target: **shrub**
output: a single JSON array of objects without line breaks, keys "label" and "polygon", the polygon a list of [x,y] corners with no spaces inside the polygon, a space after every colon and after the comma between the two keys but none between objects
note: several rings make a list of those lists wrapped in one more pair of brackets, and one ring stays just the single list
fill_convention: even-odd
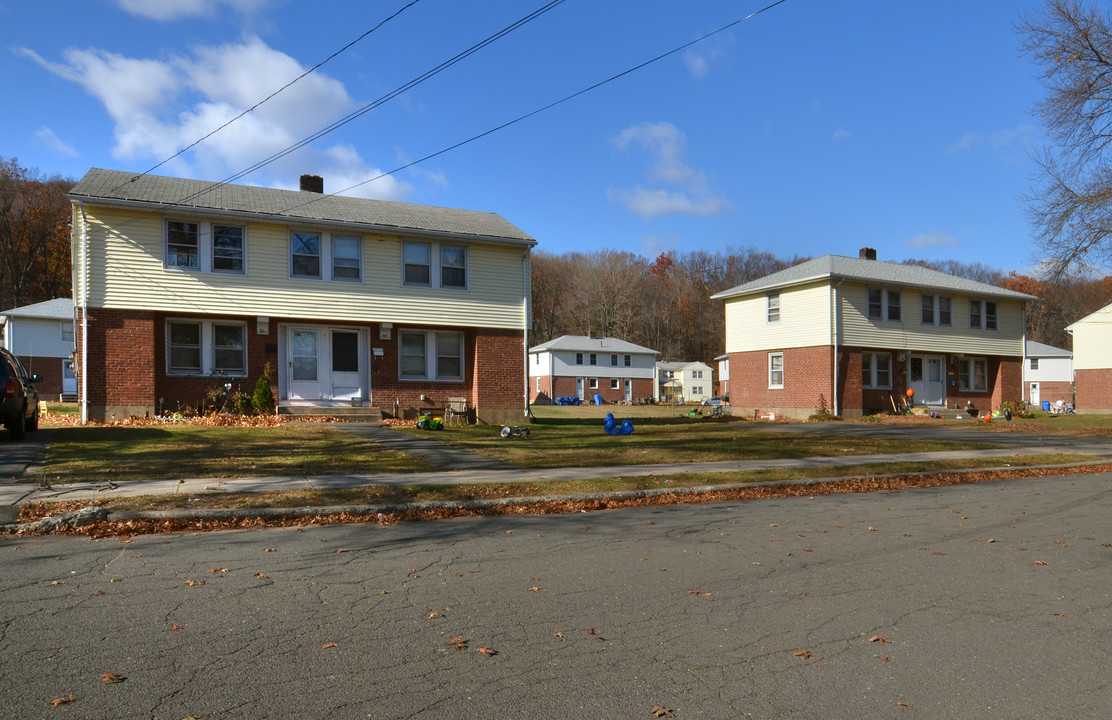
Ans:
[{"label": "shrub", "polygon": [[819,401],[819,406],[815,413],[808,417],[808,421],[815,422],[824,422],[841,420],[841,418],[835,414],[828,408],[824,395],[820,394]]},{"label": "shrub", "polygon": [[274,413],[275,401],[270,384],[270,377],[273,373],[273,366],[268,362],[264,368],[262,375],[257,380],[251,403],[255,411],[260,414],[269,414]]}]

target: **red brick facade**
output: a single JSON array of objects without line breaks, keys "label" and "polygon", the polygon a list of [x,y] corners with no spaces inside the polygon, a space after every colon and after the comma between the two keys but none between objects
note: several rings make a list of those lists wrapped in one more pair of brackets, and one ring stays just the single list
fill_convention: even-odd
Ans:
[{"label": "red brick facade", "polygon": [[[209,316],[206,320],[246,322],[247,374],[243,377],[180,375],[167,374],[165,327],[174,314],[140,311],[89,310],[88,418],[101,421],[202,407],[209,390],[230,382],[232,392],[251,394],[267,363],[278,368],[278,326],[297,319],[269,317],[266,335],[258,334],[257,317]],[[379,339],[377,324],[328,323],[329,327],[371,328],[371,348],[383,350],[380,356],[365,348],[370,358],[370,402],[391,415],[396,409],[410,415],[422,410],[440,410],[447,406],[449,398],[464,396],[480,421],[497,423],[523,420],[525,405],[525,342],[522,332],[477,328],[464,328],[464,381],[456,382],[400,380],[398,331],[390,332],[390,339]],[[76,370],[81,371],[81,320],[79,308]],[[278,384],[271,382],[275,398],[280,398]],[[429,327],[428,331],[461,329]]]},{"label": "red brick facade", "polygon": [[1075,407],[1078,413],[1105,413],[1112,412],[1112,369],[1106,368],[1099,369],[1075,369],[1076,402]]},{"label": "red brick facade", "polygon": [[[756,410],[781,413],[789,417],[803,419],[816,412],[822,401],[830,411],[846,417],[892,412],[893,404],[899,407],[908,387],[906,365],[899,357],[908,352],[878,348],[839,348],[836,394],[832,375],[834,371],[832,346],[822,346],[731,353],[729,357],[731,413],[751,417]],[[950,356],[946,356],[945,405],[949,408],[964,408],[968,402],[981,411],[999,409],[1004,401],[1018,401],[1023,391],[1021,358],[987,357],[987,389],[983,392],[959,391],[958,367],[952,363]],[[863,356],[864,352],[886,352],[892,355],[891,388],[875,389],[863,387]],[[770,387],[770,355],[774,353],[783,354],[783,388]]]},{"label": "red brick facade", "polygon": [[58,399],[63,391],[63,363],[69,362],[69,359],[53,357],[40,357],[19,356],[20,360],[30,374],[39,374],[43,380],[35,385],[42,400]]},{"label": "red brick facade", "polygon": [[1074,402],[1074,388],[1073,383],[1062,381],[1035,381],[1024,384],[1024,400],[1032,403],[1030,386],[1034,384],[1038,385],[1039,395],[1039,403],[1046,401],[1053,404],[1061,400],[1063,404]]}]

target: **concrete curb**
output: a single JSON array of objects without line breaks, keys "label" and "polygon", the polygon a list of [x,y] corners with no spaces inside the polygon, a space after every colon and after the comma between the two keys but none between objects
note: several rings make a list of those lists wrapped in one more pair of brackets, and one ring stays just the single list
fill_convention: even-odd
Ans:
[{"label": "concrete curb", "polygon": [[[1108,466],[1110,463],[1061,464],[1004,468],[974,468],[915,473],[874,474],[779,481],[746,482],[685,487],[644,489],[562,495],[409,503],[330,506],[305,506],[290,508],[248,508],[220,509],[208,508],[143,511],[104,512],[100,517],[102,522],[150,521],[173,520],[183,521],[270,520],[290,520],[322,516],[329,517],[345,515],[374,516],[392,513],[415,513],[440,510],[456,510],[480,512],[543,504],[645,500],[672,495],[700,496],[715,493],[758,488],[791,487],[805,487],[865,480],[889,480],[913,477],[925,480],[936,477],[985,473],[1002,476],[1001,481],[1029,476],[1034,471],[1060,470],[1060,474]],[[31,523],[0,525],[0,534],[64,531],[76,526],[65,517],[83,512],[63,513],[54,523],[46,523],[42,520]]]}]

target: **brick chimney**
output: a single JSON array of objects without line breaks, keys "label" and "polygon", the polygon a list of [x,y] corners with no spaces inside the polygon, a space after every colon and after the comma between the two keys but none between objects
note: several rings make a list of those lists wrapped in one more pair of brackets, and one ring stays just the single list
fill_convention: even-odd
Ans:
[{"label": "brick chimney", "polygon": [[323,178],[317,175],[303,174],[300,177],[300,190],[315,193],[323,194]]},{"label": "brick chimney", "polygon": [[877,251],[873,248],[864,247],[860,249],[859,255],[859,259],[866,260],[870,260],[874,261],[877,260]]}]

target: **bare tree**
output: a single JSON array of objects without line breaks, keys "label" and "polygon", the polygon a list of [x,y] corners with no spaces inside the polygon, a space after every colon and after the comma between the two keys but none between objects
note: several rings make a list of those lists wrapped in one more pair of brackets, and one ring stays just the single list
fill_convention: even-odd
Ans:
[{"label": "bare tree", "polygon": [[57,177],[44,178],[36,171],[20,167],[17,159],[0,159],[0,308],[6,309],[69,295],[71,291],[69,231],[70,204],[66,197],[75,182]]},{"label": "bare tree", "polygon": [[1016,29],[1024,36],[1023,51],[1043,68],[1044,97],[1037,106],[1053,144],[1034,155],[1040,167],[1038,183],[1027,198],[1027,209],[1049,276],[1060,277],[1071,267],[1085,269],[1112,261],[1112,166],[1109,161],[1109,144],[1112,138],[1112,21],[1105,12],[1081,0],[1047,0],[1044,10],[1026,15]]}]

